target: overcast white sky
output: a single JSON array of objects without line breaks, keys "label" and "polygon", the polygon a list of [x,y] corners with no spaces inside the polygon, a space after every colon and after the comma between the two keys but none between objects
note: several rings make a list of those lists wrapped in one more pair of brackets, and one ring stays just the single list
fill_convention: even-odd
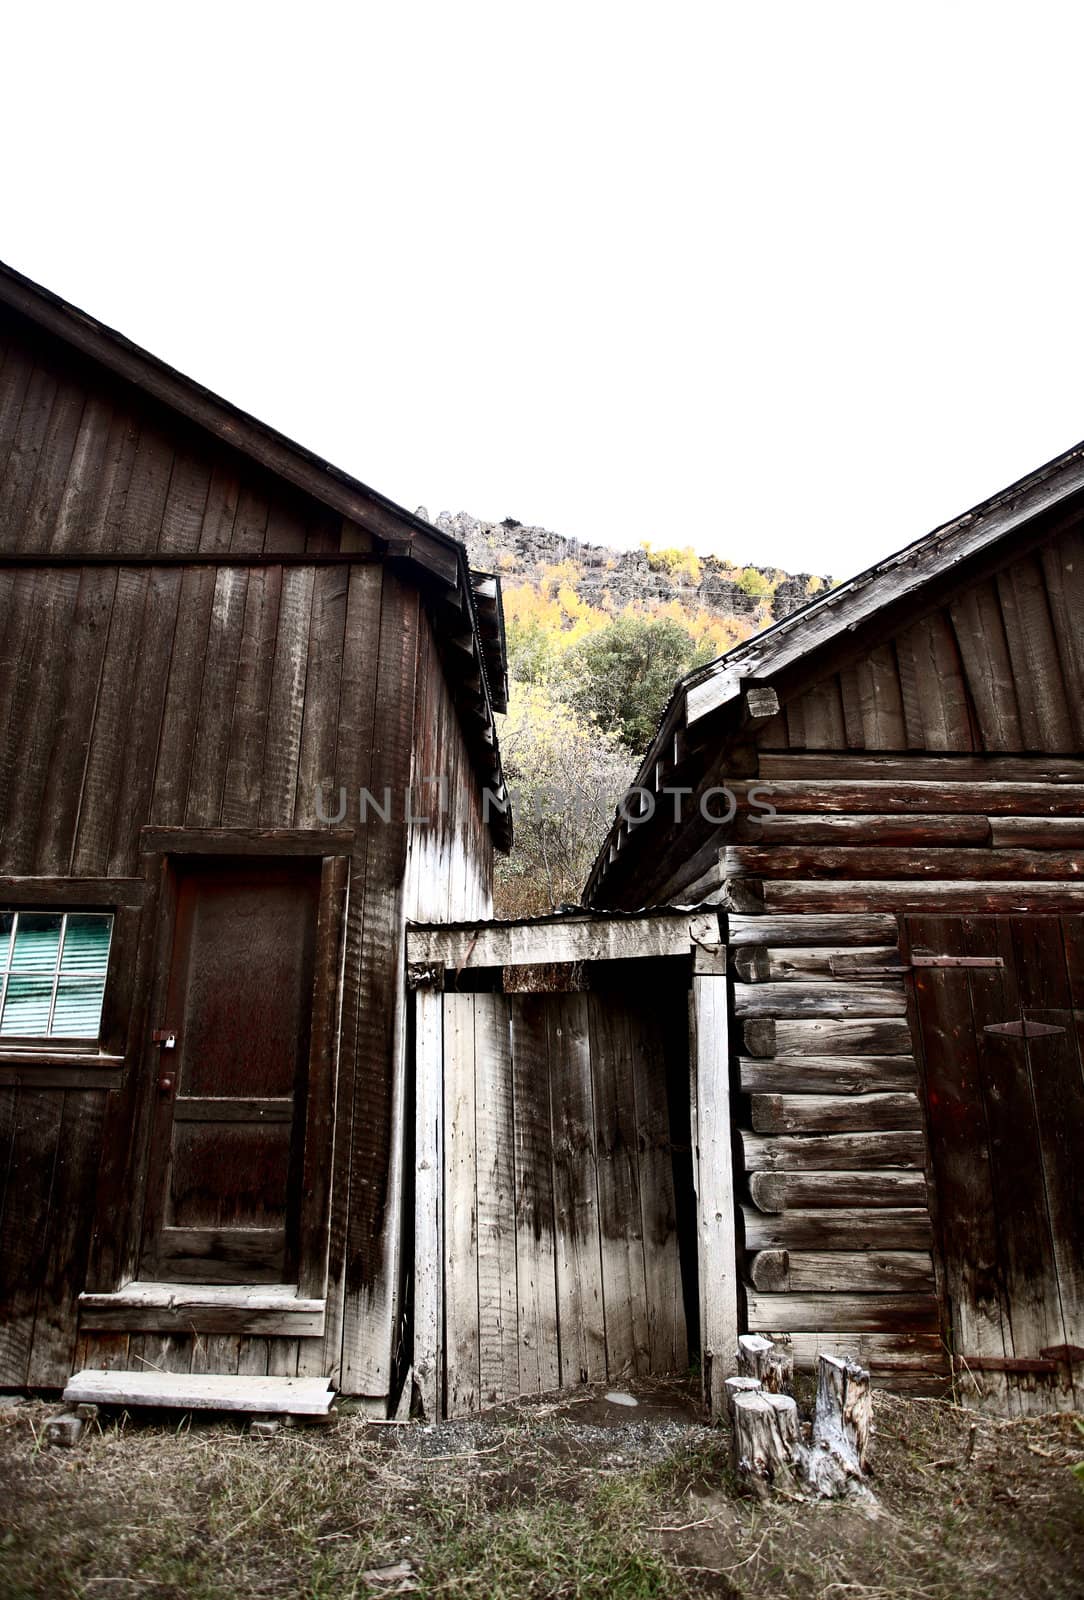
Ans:
[{"label": "overcast white sky", "polygon": [[926,4],[612,0],[317,4],[51,5],[45,1],[5,12],[0,257],[403,504],[524,520],[606,543],[689,543],[728,557],[845,576],[961,511],[1083,436],[1082,5]]}]

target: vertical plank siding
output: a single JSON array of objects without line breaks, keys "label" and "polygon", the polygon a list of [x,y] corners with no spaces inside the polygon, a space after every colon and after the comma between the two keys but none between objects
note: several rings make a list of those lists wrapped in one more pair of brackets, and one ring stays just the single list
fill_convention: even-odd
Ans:
[{"label": "vertical plank siding", "polygon": [[1084,595],[1084,556],[1080,531],[1074,528],[1050,538],[1039,553],[1014,561],[995,577],[982,581],[862,656],[857,662],[815,682],[787,702],[782,715],[763,736],[774,747],[816,750],[1072,751],[1084,746],[1084,648],[1080,618]]},{"label": "vertical plank siding", "polygon": [[[400,1298],[406,1092],[403,966],[404,919],[435,902],[441,914],[470,915],[490,908],[491,843],[463,730],[417,584],[371,557],[373,537],[13,317],[0,370],[0,538],[6,551],[138,555],[140,564],[0,570],[0,876],[141,878],[140,830],[146,826],[318,828],[317,786],[333,816],[341,784],[356,837],[350,861],[338,1049],[331,1052],[335,1091],[326,1336],[323,1341],[227,1338],[210,1345],[149,1335],[95,1337],[96,1358],[274,1372],[319,1369],[361,1395],[388,1395]],[[120,980],[135,1006],[120,1090],[0,1089],[0,1384],[63,1383],[76,1356],[76,1299],[91,1272],[97,1289],[115,1288],[137,1266],[142,1177],[144,1015],[154,953],[155,882],[139,934],[123,946]],[[447,774],[448,803],[433,828],[415,826],[403,801],[415,769]],[[359,792],[393,792],[392,822],[358,821]],[[145,563],[155,555],[230,555],[230,566]],[[357,552],[357,566],[298,565],[298,554]],[[99,1179],[106,1211],[91,1250]]]},{"label": "vertical plank siding", "polygon": [[[449,1417],[518,1396],[647,1373],[684,1371],[689,1359],[675,1210],[672,1132],[669,1123],[663,1021],[651,1000],[608,989],[567,994],[446,993],[443,998],[443,1331],[427,1313],[426,1360],[443,1373],[443,1405]],[[436,1193],[430,1183],[418,1236],[416,1278],[429,1284]],[[440,1405],[437,1373],[426,1371],[426,1393],[430,1407]],[[425,1023],[426,1065],[434,1068],[431,1023]],[[428,1016],[429,999],[419,990],[420,1014]],[[443,1364],[432,1353],[443,1332]]]}]

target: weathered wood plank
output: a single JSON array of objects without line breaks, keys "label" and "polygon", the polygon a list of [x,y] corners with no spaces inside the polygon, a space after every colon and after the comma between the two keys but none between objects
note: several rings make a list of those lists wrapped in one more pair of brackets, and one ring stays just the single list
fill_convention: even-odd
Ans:
[{"label": "weathered wood plank", "polygon": [[300,1294],[325,1296],[329,1271],[329,1221],[332,1180],[329,1157],[334,1145],[336,1076],[339,1057],[341,988],[349,898],[350,865],[347,855],[334,855],[322,861],[312,985],[307,1086],[304,1099],[304,1129],[297,1222],[298,1277]]},{"label": "weathered wood plank", "polygon": [[907,745],[900,681],[893,644],[889,641],[876,646],[854,664],[861,716],[864,746],[871,749],[899,750]]},{"label": "weathered wood plank", "polygon": [[16,1101],[14,1132],[2,1214],[0,1218],[0,1303],[6,1310],[0,1326],[0,1383],[22,1388],[27,1382],[41,1272],[41,1261],[50,1222],[50,1197],[58,1152],[64,1098],[55,1092],[20,1090]]},{"label": "weathered wood plank", "polygon": [[788,778],[809,781],[839,780],[891,781],[893,790],[899,782],[982,783],[1084,783],[1084,759],[1065,755],[998,755],[874,754],[826,755],[795,752],[761,752],[758,762],[762,781]]},{"label": "weathered wood plank", "polygon": [[946,757],[943,777],[910,778],[887,771],[882,777],[840,778],[838,766],[822,777],[776,776],[753,784],[737,782],[730,784],[741,809],[754,802],[759,807],[771,807],[779,815],[823,816],[836,814],[923,815],[968,814],[991,817],[997,815],[1080,815],[1084,809],[1084,789],[1073,762],[1066,762],[1069,776],[1058,777],[1058,766],[1033,776],[1032,782],[989,775],[985,780],[979,775],[953,776]]},{"label": "weathered wood plank", "polygon": [[756,1291],[747,1295],[748,1323],[750,1332],[788,1332],[792,1330],[922,1332],[935,1331],[938,1325],[938,1303],[933,1295],[896,1293],[843,1294],[825,1293],[772,1294]]},{"label": "weathered wood plank", "polygon": [[800,1370],[815,1369],[820,1352],[839,1356],[848,1355],[876,1373],[882,1373],[890,1388],[894,1376],[917,1371],[948,1375],[948,1360],[938,1333],[875,1333],[853,1330],[836,1333],[827,1329],[823,1332],[789,1331],[790,1345],[796,1368]]},{"label": "weathered wood plank", "polygon": [[277,618],[277,638],[270,687],[260,792],[260,822],[266,826],[290,827],[294,824],[303,723],[306,704],[306,676],[309,662],[315,568],[290,568],[283,571]]},{"label": "weathered wood plank", "polygon": [[194,708],[198,703],[215,589],[215,571],[210,568],[184,570],[181,581],[155,769],[151,810],[147,821],[162,825],[180,825],[184,820],[196,727]]},{"label": "weathered wood plank", "polygon": [[[1030,1019],[1062,1027],[1065,1032],[1028,1039],[1025,1046],[1034,1101],[1045,1198],[1050,1221],[1053,1254],[1066,1342],[1084,1347],[1084,1260],[1080,1246],[1084,1236],[1084,1191],[1079,1176],[1084,1167],[1084,1011],[1074,1008],[1070,968],[1076,955],[1072,945],[1084,935],[1084,926],[1079,918],[1059,924],[1050,919],[1023,919],[1012,924],[1012,937],[1026,1014]],[[1084,1373],[1073,1374],[1077,1408],[1084,1402]]]},{"label": "weathered wood plank", "polygon": [[158,854],[324,856],[349,854],[357,839],[353,828],[294,829],[269,827],[265,828],[236,826],[199,828],[171,827],[146,827],[140,830],[140,849],[142,854]]},{"label": "weathered wood plank", "polygon": [[908,1022],[903,1018],[779,1020],[755,1018],[744,1022],[741,1029],[746,1049],[751,1056],[762,1057],[848,1055],[910,1055],[913,1050]]},{"label": "weathered wood plank", "polygon": [[345,639],[349,573],[321,567],[315,575],[309,643],[309,659],[305,679],[303,723],[299,748],[293,821],[296,827],[318,825],[317,792],[324,785],[332,785],[336,775],[336,757],[339,721],[339,701]]},{"label": "weathered wood plank", "polygon": [[520,1394],[545,1393],[561,1384],[557,1304],[549,1056],[545,1010],[547,997],[536,994],[510,995],[514,1115],[514,1160],[516,1179],[516,1226]]},{"label": "weathered wood plank", "polygon": [[925,1207],[862,1209],[853,1207],[815,1210],[793,1210],[767,1216],[755,1206],[742,1207],[745,1245],[748,1250],[780,1249],[797,1250],[930,1250],[933,1242],[931,1218]]},{"label": "weathered wood plank", "polygon": [[110,873],[138,871],[138,830],[151,813],[155,774],[155,758],[162,726],[172,652],[162,644],[174,637],[183,578],[182,571],[149,570],[136,657],[140,667],[134,684],[129,685],[122,739],[113,752],[113,762],[127,774],[113,806],[112,833],[107,863]]},{"label": "weathered wood plank", "polygon": [[[1084,1084],[1060,923],[1055,918],[1020,918],[997,924],[997,946],[1007,962],[1004,969],[978,969],[969,973],[971,996],[987,1103],[1003,1269],[1008,1289],[1015,1355],[1026,1356],[1061,1342],[1078,1344],[1084,1341],[1084,1275],[1080,1247],[1084,1208],[1076,1175],[1084,1155]],[[1020,1014],[1065,1030],[1021,1043],[984,1031],[989,1021]],[[1075,1407],[1073,1376],[1059,1372],[1053,1381],[1058,1408]],[[968,929],[970,947],[983,954],[993,944],[989,924]],[[1025,1409],[1042,1409],[1042,1395],[1028,1395]],[[1025,1211],[1018,1198],[1030,1190],[1034,1201]]]},{"label": "weathered wood plank", "polygon": [[1042,852],[1084,848],[1084,817],[1020,817],[989,818],[991,844],[995,847],[1029,847]]},{"label": "weathered wood plank", "polygon": [[780,983],[795,980],[804,983],[832,983],[844,978],[862,983],[891,981],[890,969],[895,969],[901,978],[906,970],[895,945],[849,948],[835,946],[780,948],[749,946],[734,948],[731,957],[731,970],[744,983]]},{"label": "weathered wood plank", "polygon": [[480,993],[473,997],[475,1016],[475,1131],[476,1137],[478,1322],[480,1403],[485,1406],[517,1396],[519,1388],[518,1334],[518,1301],[516,1264],[515,1177],[513,1165],[514,1131],[508,1004],[504,995]]},{"label": "weathered wood plank", "polygon": [[[351,857],[351,892],[348,906],[341,1014],[329,1244],[329,1274],[325,1369],[337,1383],[341,1381],[347,1305],[346,1264],[350,1223],[349,1202],[352,1179],[361,1180],[365,1171],[364,1155],[356,1149],[358,1143],[368,1148],[369,1129],[357,1140],[354,1133],[355,1102],[361,1099],[359,1086],[371,1049],[363,1040],[362,1010],[364,934],[368,882],[367,835],[363,830]],[[372,784],[383,572],[376,567],[353,568],[350,576],[339,714],[338,780],[353,796]],[[364,1373],[358,1385],[363,1390],[377,1390],[380,1381]]]},{"label": "weathered wood plank", "polygon": [[949,604],[949,613],[975,707],[982,743],[987,751],[1013,751],[1025,747],[1026,742],[1022,734],[1017,689],[1009,656],[1004,623],[995,583],[990,580],[969,586]]},{"label": "weathered wood plank", "polygon": [[887,914],[848,915],[842,914],[792,915],[735,915],[728,917],[727,941],[730,947],[767,946],[867,946],[890,943],[895,946],[898,928],[895,916]]},{"label": "weathered wood plank", "polygon": [[444,1136],[443,994],[423,986],[414,991],[415,1045],[414,1311],[414,1369],[426,1421],[436,1421],[442,1416],[443,1352],[443,1206]]},{"label": "weathered wood plank", "polygon": [[680,955],[687,955],[696,939],[719,942],[718,919],[713,913],[697,912],[630,918],[597,914],[535,924],[481,923],[469,928],[408,928],[408,961],[421,965],[442,965],[447,968],[510,966]]},{"label": "weathered wood plank", "polygon": [[918,1087],[917,1069],[913,1056],[894,1056],[787,1057],[772,1059],[738,1058],[740,1086],[744,1092],[782,1094],[860,1095],[871,1092],[912,1091]]},{"label": "weathered wood plank", "polygon": [[689,1363],[676,1206],[666,1051],[663,1033],[664,1019],[651,1009],[636,1005],[629,1008],[630,1040],[639,1166],[641,1218],[651,1370],[655,1372],[684,1371]]},{"label": "weathered wood plank", "polygon": [[1073,749],[1073,734],[1067,708],[1067,699],[1040,563],[1033,554],[1017,561],[998,574],[996,582],[1021,713],[1021,731],[1027,747],[1034,750],[1064,751]]},{"label": "weathered wood plank", "polygon": [[216,571],[200,693],[191,710],[196,724],[194,744],[184,814],[189,828],[215,826],[221,822],[222,801],[228,761],[231,728],[249,575],[243,570],[226,567]]},{"label": "weathered wood plank", "polygon": [[237,663],[233,709],[223,790],[221,819],[224,826],[253,825],[259,822],[264,751],[282,579],[281,568],[249,571],[241,639]]},{"label": "weathered wood plank", "polygon": [[[736,844],[751,846],[779,845],[794,846],[820,844],[842,846],[850,844],[867,846],[898,847],[933,846],[981,847],[991,843],[989,820],[984,816],[965,813],[931,814],[878,814],[874,813],[811,815],[800,812],[788,813],[782,810],[775,816],[767,816],[751,810],[740,814],[734,826],[733,837]],[[774,785],[769,796],[775,802]]]},{"label": "weathered wood plank", "polygon": [[757,1170],[748,1177],[751,1198],[760,1211],[768,1213],[799,1213],[807,1208],[925,1207],[927,1202],[926,1180],[922,1171],[869,1170],[853,1171]]},{"label": "weathered wood plank", "polygon": [[701,1307],[701,1346],[706,1398],[714,1415],[725,1414],[725,1380],[735,1369],[738,1328],[736,1222],[732,1159],[727,990],[726,978],[700,977],[693,979],[693,1046],[697,1139],[695,1174],[698,1222],[698,1261]]},{"label": "weathered wood plank", "polygon": [[235,1411],[271,1412],[304,1415],[326,1415],[335,1396],[326,1378],[265,1377],[211,1373],[108,1372],[87,1370],[74,1374],[63,1391],[66,1403],[160,1406]]},{"label": "weathered wood plank", "polygon": [[898,1017],[907,1013],[902,977],[898,980],[887,979],[877,983],[862,983],[855,981],[826,980],[818,983],[792,982],[734,983],[733,988],[734,1015],[739,1018],[773,1017],[777,1019],[806,1017],[855,1018]]},{"label": "weathered wood plank", "polygon": [[83,1285],[93,1222],[94,1188],[100,1158],[105,1093],[72,1091],[63,1095],[63,1111],[58,1138],[58,1151],[49,1203],[49,1220],[41,1257],[35,1265],[35,1276],[40,1281],[26,1380],[32,1386],[51,1387],[62,1385],[70,1374],[77,1333],[77,1297]]},{"label": "weathered wood plank", "polygon": [[1067,709],[1073,728],[1074,748],[1084,748],[1084,640],[1081,636],[1080,618],[1084,611],[1084,539],[1079,528],[1071,528],[1062,533],[1056,542],[1046,541],[1040,552],[1047,597],[1055,633],[1062,674],[1065,682]]},{"label": "weathered wood plank", "polygon": [[468,994],[444,995],[444,1053],[445,1211],[444,1266],[446,1416],[453,1417],[468,1414],[479,1407],[478,1258],[477,1206],[477,1153],[475,1135],[475,996]]},{"label": "weathered wood plank", "polygon": [[661,1285],[652,1282],[650,1301],[646,1272],[639,1147],[638,1056],[635,1037],[622,997],[608,991],[601,995],[588,994],[603,1285],[608,1373],[649,1373],[652,1369],[652,1332],[649,1310]]},{"label": "weathered wood plank", "polygon": [[925,1139],[920,1131],[896,1131],[797,1136],[781,1135],[759,1135],[742,1130],[739,1134],[746,1172],[792,1172],[855,1171],[866,1167],[876,1169],[887,1167],[922,1168],[925,1157]]},{"label": "weathered wood plank", "polygon": [[934,1294],[934,1274],[932,1257],[929,1252],[906,1250],[801,1250],[786,1247],[761,1249],[749,1261],[750,1280],[758,1291],[777,1293],[818,1292],[825,1294],[891,1291]]},{"label": "weathered wood plank", "polygon": [[173,1333],[286,1335],[318,1338],[323,1333],[324,1300],[299,1297],[293,1286],[276,1284],[226,1285],[137,1281],[114,1293],[80,1293],[78,1301],[80,1331],[152,1331]]},{"label": "weathered wood plank", "polygon": [[562,1386],[601,1381],[606,1378],[606,1354],[593,1109],[586,996],[580,993],[552,997],[548,1011],[553,1131],[553,1177],[556,1231],[557,1292]]},{"label": "weathered wood plank", "polygon": [[776,844],[768,847],[732,846],[724,849],[726,878],[758,877],[783,878],[839,877],[854,881],[873,879],[974,879],[980,882],[1003,879],[1078,879],[1084,876],[1084,852],[1049,849],[993,849],[838,846],[795,846]]},{"label": "weathered wood plank", "polygon": [[751,1113],[753,1128],[759,1132],[792,1133],[831,1131],[880,1131],[922,1128],[922,1115],[918,1096],[912,1093],[875,1092],[841,1096],[810,1093],[786,1094],[754,1093],[751,1097]]},{"label": "weathered wood plank", "polygon": [[883,880],[860,881],[828,880],[821,882],[784,881],[764,883],[764,905],[767,912],[806,911],[837,911],[849,904],[857,909],[892,909],[899,912],[931,910],[965,913],[1069,912],[1084,909],[1084,882],[1001,881],[989,882],[950,880]]},{"label": "weathered wood plank", "polygon": [[[926,1102],[932,1161],[940,1220],[942,1258],[953,1322],[952,1337],[956,1349],[979,1355],[1003,1356],[1014,1354],[998,1259],[997,1224],[990,1149],[969,991],[969,969],[923,969],[915,977],[916,1006],[926,1061]],[[931,946],[945,953],[965,953],[959,923],[944,917],[908,918],[907,929],[912,946]]]}]

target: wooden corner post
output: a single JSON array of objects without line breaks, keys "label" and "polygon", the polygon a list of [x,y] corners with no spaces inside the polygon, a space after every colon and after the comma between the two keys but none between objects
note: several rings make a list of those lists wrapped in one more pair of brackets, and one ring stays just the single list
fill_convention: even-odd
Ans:
[{"label": "wooden corner post", "polygon": [[726,956],[726,945],[711,946],[694,945],[692,1027],[693,1066],[695,1087],[697,1242],[703,1396],[714,1416],[726,1414],[726,1378],[736,1370],[738,1323],[737,1255],[732,1147]]},{"label": "wooden corner post", "polygon": [[440,1420],[443,1413],[443,1054],[443,991],[438,982],[424,981],[414,986],[415,1094],[414,1341],[413,1368],[427,1422]]}]

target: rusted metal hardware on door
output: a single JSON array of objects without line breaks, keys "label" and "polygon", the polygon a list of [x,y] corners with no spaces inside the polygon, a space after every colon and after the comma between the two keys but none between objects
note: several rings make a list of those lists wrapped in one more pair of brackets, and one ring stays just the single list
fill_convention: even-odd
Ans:
[{"label": "rusted metal hardware on door", "polygon": [[923,954],[913,953],[910,964],[913,968],[1004,968],[1005,962],[1001,956],[968,956]]},{"label": "rusted metal hardware on door", "polygon": [[1021,1018],[1000,1023],[985,1025],[983,1030],[985,1033],[1016,1038],[1034,1038],[1064,1034],[1066,1031],[1064,1027],[1039,1022],[1028,1019]]},{"label": "rusted metal hardware on door", "polygon": [[833,975],[852,977],[898,976],[913,970],[950,968],[981,969],[1004,969],[1004,959],[999,956],[972,956],[913,954],[909,962],[900,961],[894,964],[874,965],[864,965],[859,957],[851,955],[830,958],[830,968]]},{"label": "rusted metal hardware on door", "polygon": [[174,1029],[155,1029],[152,1034],[152,1042],[164,1049],[174,1049],[176,1045],[176,1033]]}]

